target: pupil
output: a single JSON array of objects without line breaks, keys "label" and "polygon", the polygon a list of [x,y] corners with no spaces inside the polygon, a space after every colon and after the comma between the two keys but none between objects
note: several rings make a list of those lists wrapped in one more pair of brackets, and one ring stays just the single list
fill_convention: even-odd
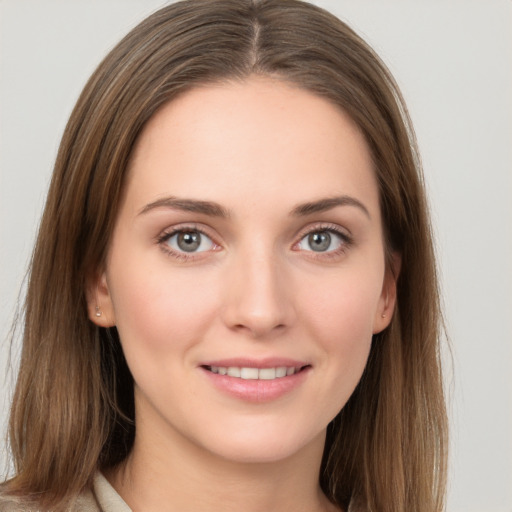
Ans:
[{"label": "pupil", "polygon": [[313,233],[308,236],[308,241],[312,250],[318,252],[325,251],[329,248],[331,241],[331,237],[329,233],[325,232],[316,232],[318,233]]},{"label": "pupil", "polygon": [[177,243],[180,249],[186,252],[192,252],[196,250],[200,245],[200,234],[196,232],[186,232],[178,234]]}]

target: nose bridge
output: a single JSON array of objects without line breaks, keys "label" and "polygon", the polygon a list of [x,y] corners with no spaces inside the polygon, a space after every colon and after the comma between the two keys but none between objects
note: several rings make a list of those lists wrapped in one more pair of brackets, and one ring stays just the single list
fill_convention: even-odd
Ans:
[{"label": "nose bridge", "polygon": [[290,325],[293,319],[293,306],[290,299],[290,285],[288,281],[286,269],[283,261],[270,244],[256,243],[239,250],[230,263],[225,310],[225,319],[229,327],[249,331],[256,337],[261,337],[277,329]]}]

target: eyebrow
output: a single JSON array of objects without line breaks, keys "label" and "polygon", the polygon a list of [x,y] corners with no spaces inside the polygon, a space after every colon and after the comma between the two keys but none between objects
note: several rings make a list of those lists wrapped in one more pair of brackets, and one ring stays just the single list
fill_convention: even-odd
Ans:
[{"label": "eyebrow", "polygon": [[[214,217],[225,218],[231,217],[229,211],[217,203],[209,201],[171,197],[159,199],[144,206],[138,214],[141,215],[158,208],[167,208],[190,212],[198,213]],[[360,209],[367,217],[371,219],[369,212],[365,205],[357,199],[350,196],[342,195],[342,196],[323,198],[315,201],[303,203],[296,206],[291,210],[291,215],[301,217],[323,212],[327,211],[339,206],[351,206]]]},{"label": "eyebrow", "polygon": [[334,197],[324,198],[311,202],[300,204],[293,208],[292,215],[297,216],[305,216],[330,210],[338,206],[351,206],[360,209],[370,220],[371,218],[370,213],[364,204],[356,198],[349,196],[343,195]]},{"label": "eyebrow", "polygon": [[214,202],[198,200],[173,197],[166,197],[150,203],[143,207],[139,213],[141,215],[158,208],[167,208],[202,214],[215,217],[225,218],[229,217],[229,212],[219,204]]}]

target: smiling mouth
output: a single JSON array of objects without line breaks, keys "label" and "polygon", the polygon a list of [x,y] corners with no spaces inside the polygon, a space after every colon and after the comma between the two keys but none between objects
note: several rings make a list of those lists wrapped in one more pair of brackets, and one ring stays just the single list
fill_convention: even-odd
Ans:
[{"label": "smiling mouth", "polygon": [[248,380],[274,380],[294,375],[310,367],[310,365],[306,365],[301,367],[291,367],[283,366],[266,368],[248,367],[238,367],[234,366],[226,367],[206,365],[202,367],[213,373],[225,376]]}]

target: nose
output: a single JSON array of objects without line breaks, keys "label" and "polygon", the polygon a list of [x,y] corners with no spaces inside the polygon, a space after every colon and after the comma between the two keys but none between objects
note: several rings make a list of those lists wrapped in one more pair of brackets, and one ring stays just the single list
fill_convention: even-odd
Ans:
[{"label": "nose", "polygon": [[282,331],[293,324],[295,317],[292,286],[284,264],[270,251],[259,250],[257,254],[241,255],[226,269],[228,276],[225,289],[226,293],[223,310],[223,320],[229,329],[247,333],[254,338],[265,338]]}]

